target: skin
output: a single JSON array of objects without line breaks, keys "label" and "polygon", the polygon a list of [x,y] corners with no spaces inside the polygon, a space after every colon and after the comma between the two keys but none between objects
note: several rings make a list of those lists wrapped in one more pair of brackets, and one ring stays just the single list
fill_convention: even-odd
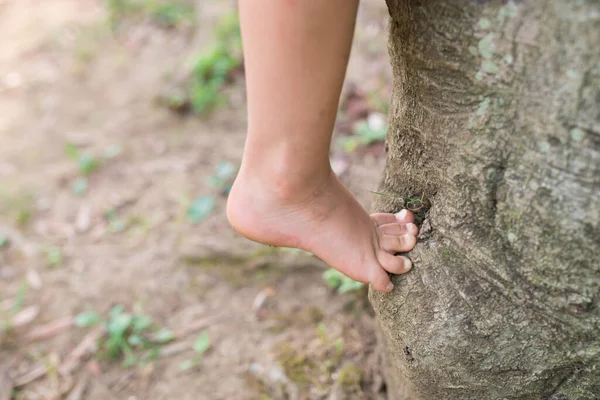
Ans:
[{"label": "skin", "polygon": [[329,159],[329,148],[351,46],[358,4],[358,0],[260,0],[260,7],[255,0],[240,0],[239,5],[247,84],[248,108],[248,133],[240,171],[229,196],[227,214],[234,229],[251,240],[269,245],[300,248],[311,252],[352,279],[371,284],[376,291],[388,292],[393,289],[388,273],[399,274],[407,272],[411,266],[410,260],[395,253],[409,251],[414,247],[418,231],[411,211],[404,210],[397,214],[368,214],[332,171]]}]

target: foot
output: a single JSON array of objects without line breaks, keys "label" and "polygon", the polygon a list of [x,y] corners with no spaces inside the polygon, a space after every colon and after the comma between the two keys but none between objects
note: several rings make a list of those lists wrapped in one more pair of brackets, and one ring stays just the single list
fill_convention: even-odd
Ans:
[{"label": "foot", "polygon": [[251,240],[268,245],[299,248],[311,252],[342,273],[355,280],[371,284],[376,291],[389,292],[393,289],[388,273],[401,274],[410,270],[411,262],[408,258],[394,254],[409,251],[414,247],[418,230],[414,222],[414,215],[409,211],[403,210],[396,214],[375,214],[369,215],[332,172],[327,173],[322,178],[302,187],[290,188],[278,184],[276,179],[262,180],[240,171],[229,197],[227,211],[229,220],[234,229]]}]

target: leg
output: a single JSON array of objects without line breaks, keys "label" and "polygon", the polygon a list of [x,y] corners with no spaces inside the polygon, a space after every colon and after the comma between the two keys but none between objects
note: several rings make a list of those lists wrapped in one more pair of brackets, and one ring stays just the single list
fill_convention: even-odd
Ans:
[{"label": "leg", "polygon": [[353,279],[371,283],[376,290],[386,292],[393,289],[388,273],[405,273],[412,266],[407,258],[394,256],[396,252],[408,251],[415,246],[417,230],[410,212],[404,211],[398,214],[375,214],[370,217],[333,173],[329,161],[329,146],[352,40],[358,0],[262,0],[259,5],[253,0],[240,0],[239,4],[248,92],[248,134],[240,172],[229,197],[227,213],[232,226],[243,235],[255,241],[276,246],[297,247],[311,252]]}]

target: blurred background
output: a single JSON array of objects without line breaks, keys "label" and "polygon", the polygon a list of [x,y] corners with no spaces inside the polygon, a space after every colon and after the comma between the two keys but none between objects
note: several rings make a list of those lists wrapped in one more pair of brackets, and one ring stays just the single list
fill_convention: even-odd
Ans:
[{"label": "blurred background", "polygon": [[[219,0],[0,0],[0,399],[385,399],[385,389],[378,365],[373,316],[366,299],[366,288],[337,274],[313,256],[297,250],[265,247],[245,240],[229,227],[224,213],[227,194],[241,159],[246,124],[243,62],[235,2]],[[378,184],[385,160],[384,143],[391,75],[387,52],[387,11],[384,0],[363,0],[331,153],[332,167],[367,209]]]}]

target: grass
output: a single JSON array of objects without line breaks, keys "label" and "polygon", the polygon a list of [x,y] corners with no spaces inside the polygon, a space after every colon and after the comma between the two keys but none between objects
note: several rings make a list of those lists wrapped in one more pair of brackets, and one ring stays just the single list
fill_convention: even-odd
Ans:
[{"label": "grass", "polygon": [[18,190],[14,192],[10,192],[0,188],[0,214],[12,220],[19,227],[25,226],[31,219],[35,212],[35,199],[32,193],[27,190]]},{"label": "grass", "polygon": [[95,172],[105,163],[120,154],[121,150],[119,146],[111,146],[105,149],[101,155],[97,155],[92,153],[79,150],[76,146],[68,142],[65,146],[65,152],[67,156],[75,162],[79,173],[79,176],[72,181],[71,188],[73,193],[78,196],[83,196],[86,192],[88,188],[88,177]]},{"label": "grass", "polygon": [[340,294],[359,290],[364,287],[364,283],[358,282],[346,276],[340,272],[332,268],[328,268],[322,275],[323,278],[327,285],[336,290]]},{"label": "grass", "polygon": [[[335,378],[343,369],[342,364],[344,353],[344,343],[343,338],[334,336],[329,333],[327,328],[323,323],[319,323],[315,329],[316,341],[308,348],[299,349],[288,342],[281,342],[274,347],[275,356],[288,378],[292,381],[303,391],[314,389],[318,392],[326,393],[335,383]],[[350,374],[344,374],[344,379],[347,387],[355,387],[351,382]]]},{"label": "grass", "polygon": [[160,346],[173,340],[175,335],[168,329],[157,327],[149,316],[141,314],[126,312],[122,305],[117,305],[110,310],[105,317],[93,311],[85,312],[76,316],[75,324],[80,327],[91,327],[99,325],[103,326],[106,333],[99,341],[96,356],[101,359],[122,360],[122,367],[129,367],[151,361],[159,355]]},{"label": "grass", "polygon": [[373,194],[380,196],[396,198],[397,199],[401,199],[404,201],[404,205],[408,210],[413,212],[422,211],[427,211],[431,206],[430,201],[426,197],[424,191],[420,197],[410,196],[400,196],[369,190]]},{"label": "grass", "polygon": [[205,114],[225,103],[222,91],[230,79],[231,73],[242,65],[241,40],[238,16],[232,13],[224,17],[220,22],[216,30],[214,43],[212,47],[198,55],[193,63],[193,71],[190,86],[190,100],[193,111],[198,114]]},{"label": "grass", "polygon": [[5,312],[0,308],[0,333],[5,332],[9,333],[13,331],[13,326],[12,321],[15,316],[23,309],[27,295],[29,291],[29,283],[25,279],[21,284],[18,289],[11,309]]},{"label": "grass", "polygon": [[352,135],[340,137],[339,142],[344,151],[349,152],[354,151],[360,147],[367,147],[375,143],[385,141],[387,131],[386,126],[378,121],[376,122],[371,122],[364,120],[357,123],[353,128]]},{"label": "grass", "polygon": [[209,336],[207,331],[203,331],[196,339],[193,344],[193,349],[195,354],[193,358],[186,360],[180,364],[179,368],[183,371],[191,369],[199,365],[202,359],[204,353],[209,349],[211,345]]},{"label": "grass", "polygon": [[105,0],[108,16],[109,23],[113,29],[117,28],[124,18],[135,18],[135,17],[147,19],[156,24],[169,28],[179,27],[185,25],[193,25],[194,19],[194,7],[190,1],[176,0]]}]

